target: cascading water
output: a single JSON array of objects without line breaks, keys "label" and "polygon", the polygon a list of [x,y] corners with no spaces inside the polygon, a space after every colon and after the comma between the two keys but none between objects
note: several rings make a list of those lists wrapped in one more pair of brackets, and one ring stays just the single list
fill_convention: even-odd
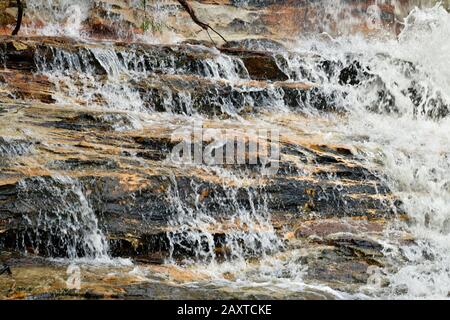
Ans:
[{"label": "cascading water", "polygon": [[[33,202],[39,201],[41,209],[38,215],[25,217],[31,228],[27,235],[36,234],[29,239],[22,239],[23,243],[30,241],[36,252],[42,250],[45,255],[67,257],[72,260],[81,257],[99,261],[108,259],[108,244],[105,236],[98,226],[98,221],[83,192],[79,183],[70,178],[55,176],[49,179],[34,179],[21,182],[18,198],[19,204],[30,208]],[[61,244],[60,248],[65,248],[65,252],[53,252],[53,244],[56,237]]]},{"label": "cascading water", "polygon": [[[241,259],[243,263],[246,257],[264,255],[278,251],[282,244],[275,234],[265,202],[264,193],[253,188],[244,187],[240,190],[225,187],[224,193],[211,200],[208,206],[220,207],[222,212],[212,213],[210,209],[197,198],[193,208],[187,207],[185,202],[180,198],[178,187],[174,180],[174,190],[170,190],[168,194],[173,204],[176,215],[170,225],[177,231],[169,233],[173,256],[174,246],[182,246],[185,250],[192,251],[196,261],[201,260],[219,260],[216,250],[218,243],[223,252],[220,252],[221,259],[230,260],[237,264],[236,259]],[[242,180],[232,176],[228,171],[220,171],[215,174],[223,175],[222,179],[230,179],[239,184]],[[247,203],[243,204],[238,201],[238,192],[244,192]]]},{"label": "cascading water", "polygon": [[[419,111],[415,112],[413,106],[398,104],[403,109],[400,116],[396,119],[381,117],[367,117],[367,123],[364,130],[369,129],[371,138],[367,143],[371,150],[377,142],[383,142],[381,155],[373,152],[376,161],[381,156],[384,166],[383,170],[388,182],[399,195],[403,202],[404,207],[412,221],[406,227],[417,239],[416,244],[410,247],[401,247],[406,260],[394,274],[390,276],[392,295],[404,295],[408,297],[423,297],[446,298],[449,291],[448,246],[449,193],[448,182],[450,164],[449,157],[449,145],[450,129],[448,116],[449,96],[449,76],[445,61],[449,58],[449,38],[450,18],[448,13],[439,7],[422,11],[415,9],[406,20],[406,27],[400,37],[400,48],[392,50],[402,58],[407,58],[417,64],[422,76],[418,76],[415,81],[423,86],[424,96],[418,107]],[[388,78],[394,76],[382,67]],[[427,41],[426,48],[419,44]],[[358,126],[350,126],[356,130]]]},{"label": "cascading water", "polygon": [[[158,51],[153,51],[151,46],[147,52],[138,49],[126,51],[119,47],[117,51],[105,44],[101,47],[84,48],[72,53],[57,47],[51,49],[53,58],[47,61],[45,54],[36,58],[39,70],[51,79],[62,93],[61,97],[55,94],[55,99],[64,104],[75,102],[85,105],[93,105],[99,108],[109,108],[122,111],[126,110],[131,111],[144,112],[148,109],[163,108],[170,113],[180,107],[183,113],[192,114],[193,110],[189,91],[175,91],[163,85],[162,92],[146,92],[143,97],[136,88],[140,82],[150,79],[154,72],[159,71],[170,74],[193,75],[219,80],[236,81],[249,78],[241,60],[222,55],[218,50],[194,46],[189,46],[185,49],[206,57],[196,61],[190,61],[189,56],[181,64],[172,57],[161,57]],[[225,113],[236,114],[235,107],[230,103],[225,105],[217,98],[221,109]],[[175,105],[174,100],[178,100],[181,107]],[[155,101],[161,102],[161,106],[155,106]],[[71,100],[67,101],[68,96]]]},{"label": "cascading water", "polygon": [[[44,74],[55,87],[52,97],[60,106],[82,110],[118,112],[110,115],[95,117],[94,123],[113,124],[114,132],[143,131],[156,124],[172,129],[195,120],[213,120],[225,127],[255,124],[283,131],[285,137],[294,136],[296,129],[302,128],[307,136],[319,132],[328,144],[345,145],[357,150],[355,158],[387,184],[408,218],[391,221],[381,242],[388,263],[374,271],[367,284],[359,290],[345,293],[320,283],[308,282],[303,247],[289,247],[274,226],[267,181],[249,178],[249,171],[202,165],[167,167],[188,172],[198,170],[206,177],[215,177],[219,182],[212,186],[193,180],[181,185],[176,174],[170,172],[169,187],[163,192],[170,216],[161,237],[167,240],[168,254],[163,263],[207,274],[208,280],[188,282],[187,287],[230,288],[258,293],[269,290],[273,296],[303,292],[327,298],[447,298],[450,291],[450,119],[450,71],[448,67],[450,47],[450,14],[441,6],[413,10],[404,21],[404,27],[397,39],[392,34],[369,38],[353,34],[362,23],[372,30],[382,29],[383,20],[395,21],[405,8],[396,1],[375,1],[371,4],[348,5],[346,1],[335,1],[329,7],[317,2],[309,8],[311,16],[324,16],[320,24],[308,18],[311,33],[295,43],[289,43],[289,52],[280,49],[273,52],[276,63],[291,85],[300,82],[315,86],[317,90],[297,98],[295,107],[286,102],[287,91],[276,82],[252,81],[242,59],[199,45],[182,45],[165,50],[149,45],[128,45],[112,42],[92,42],[81,30],[93,4],[85,2],[61,1],[34,1],[29,6],[28,17],[53,22],[38,31],[45,35],[64,35],[76,38],[84,45],[68,49],[58,44],[36,56],[37,73]],[[26,216],[29,227],[22,240],[22,247],[32,246],[36,252],[44,250],[46,255],[100,261],[110,259],[108,231],[103,229],[97,216],[101,210],[93,207],[87,192],[76,178],[61,177],[57,173],[48,180],[40,178],[22,180],[19,185],[20,205],[29,209],[38,198],[43,211]],[[15,157],[31,152],[33,146],[20,140],[0,138],[0,156]],[[137,152],[126,152],[136,164],[143,164]],[[355,10],[369,12],[364,21],[354,16]],[[380,8],[390,5],[392,17],[387,17]],[[312,122],[306,125],[296,121],[299,114]],[[306,215],[314,204],[309,203],[299,210]],[[288,126],[278,120],[283,116],[292,118]],[[307,175],[297,168],[294,172],[299,180]],[[143,212],[151,206],[145,201],[140,208]],[[111,158],[125,155],[111,150]],[[406,234],[414,240],[406,242],[401,239]],[[58,251],[51,251],[54,243],[59,243]],[[210,85],[201,97],[195,95]],[[208,114],[202,104],[215,111]],[[29,26],[27,32],[32,33],[36,26]],[[125,147],[132,142],[123,139]],[[241,6],[247,1],[234,1]],[[43,15],[51,11],[51,19]],[[199,81],[193,87],[189,81]]]},{"label": "cascading water", "polygon": [[[348,117],[336,125],[336,139],[347,142],[363,137],[362,141],[354,143],[371,166],[378,171],[402,202],[402,207],[409,216],[408,222],[399,222],[390,227],[390,232],[394,233],[403,230],[412,234],[415,239],[414,244],[391,243],[387,239],[386,252],[394,260],[392,269],[385,270],[389,283],[388,288],[380,288],[380,296],[419,298],[447,298],[449,290],[448,229],[450,196],[448,182],[450,163],[449,159],[450,125],[447,112],[450,104],[448,74],[450,15],[441,7],[437,6],[431,9],[413,10],[405,21],[405,27],[398,41],[370,42],[357,37],[336,39],[328,43],[319,43],[312,41],[305,51],[313,51],[344,65],[355,60],[365,68],[365,72],[375,77],[376,81],[364,80],[357,86],[341,85],[335,76],[323,83],[333,91],[342,89],[338,104],[348,112]],[[368,107],[377,111],[368,113]]]}]

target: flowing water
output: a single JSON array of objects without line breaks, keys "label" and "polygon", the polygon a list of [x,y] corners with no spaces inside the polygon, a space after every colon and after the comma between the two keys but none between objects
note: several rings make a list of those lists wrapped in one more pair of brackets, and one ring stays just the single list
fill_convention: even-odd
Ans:
[{"label": "flowing water", "polygon": [[[325,98],[339,113],[324,113],[317,110],[312,97],[305,99],[301,114],[285,105],[277,89],[269,86],[262,106],[268,114],[243,119],[240,114],[242,107],[219,96],[208,102],[217,105],[226,119],[215,119],[225,127],[252,126],[280,130],[287,136],[299,128],[311,134],[320,134],[328,144],[345,145],[357,150],[357,159],[383,180],[397,198],[409,219],[395,219],[390,222],[381,240],[389,266],[375,270],[366,285],[356,291],[345,292],[305,280],[306,267],[301,262],[302,248],[288,248],[275,230],[267,203],[269,194],[248,172],[192,164],[191,170],[204,170],[217,178],[224,186],[206,203],[197,198],[191,200],[175,177],[169,175],[170,186],[165,195],[170,201],[169,211],[174,213],[168,224],[169,254],[164,264],[194,277],[182,284],[187,288],[249,293],[255,296],[329,298],[447,298],[450,292],[450,14],[440,5],[413,9],[405,19],[403,29],[398,37],[381,32],[376,36],[367,37],[353,33],[356,22],[344,2],[337,1],[332,5],[315,9],[325,10],[327,19],[307,36],[288,44],[290,52],[278,52],[278,62],[292,81],[319,85]],[[38,60],[39,72],[46,75],[59,88],[53,97],[59,105],[121,112],[121,118],[109,119],[116,131],[139,130],[145,126],[160,125],[170,128],[190,128],[192,121],[208,121],[208,117],[198,111],[189,91],[174,92],[169,86],[162,97],[150,92],[145,99],[135,88],[134,83],[148,79],[156,69],[170,75],[200,76],[238,86],[250,79],[242,60],[221,54],[217,49],[189,45],[189,49],[204,54],[195,71],[150,51],[142,53],[139,49],[124,50],[112,43],[87,40],[81,29],[89,7],[82,1],[61,1],[57,6],[51,1],[34,1],[29,7],[30,16],[43,16],[47,9],[54,8],[51,19],[63,23],[64,29],[51,24],[38,31],[45,35],[64,35],[86,40],[88,44],[75,53],[56,47],[53,61]],[[29,217],[30,230],[47,230],[51,235],[34,239],[51,244],[51,237],[59,237],[66,252],[47,252],[54,257],[64,256],[79,264],[103,261],[118,265],[125,262],[109,258],[107,234],[97,218],[80,181],[55,174],[50,181],[35,179],[22,182],[25,194],[20,195],[23,206],[31,206],[35,196],[47,199],[38,215]],[[370,28],[381,28],[379,5],[392,4],[397,15],[402,10],[396,1],[377,1],[368,11]],[[155,272],[141,264],[120,272],[155,282]],[[16,144],[9,149],[0,144],[0,154],[28,153],[31,146]],[[340,71],[344,65],[357,70],[356,78],[342,79]],[[201,185],[192,180],[189,184],[195,195],[201,194]],[[409,233],[414,240],[406,244],[396,235]],[[257,106],[260,102],[248,96],[243,104]],[[217,252],[217,234],[225,234],[220,241],[224,252]],[[281,117],[290,118],[289,129],[280,121]],[[242,189],[248,202],[244,205],[240,202]],[[99,67],[104,74],[101,82],[97,76]],[[46,247],[41,243],[33,243],[36,248]],[[319,61],[328,61],[326,69]],[[28,194],[30,189],[41,195]],[[155,110],[163,108],[164,112],[157,114]],[[338,21],[347,22],[336,28]],[[325,31],[329,36],[317,35]]]}]

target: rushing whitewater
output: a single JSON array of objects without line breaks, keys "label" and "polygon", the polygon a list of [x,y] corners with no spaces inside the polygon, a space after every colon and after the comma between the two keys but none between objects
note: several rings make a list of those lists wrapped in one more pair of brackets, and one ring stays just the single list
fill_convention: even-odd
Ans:
[{"label": "rushing whitewater", "polygon": [[[164,233],[169,253],[163,263],[183,272],[206,275],[204,279],[191,280],[184,284],[188,288],[247,290],[255,295],[269,292],[275,297],[287,293],[310,292],[314,297],[346,299],[388,298],[393,299],[413,298],[446,299],[450,293],[450,14],[439,4],[433,7],[413,9],[402,23],[404,28],[398,36],[380,31],[371,37],[354,34],[353,29],[360,21],[355,21],[349,8],[341,0],[323,9],[328,19],[310,34],[285,44],[289,49],[274,52],[278,66],[288,77],[287,83],[301,82],[318,88],[326,103],[334,112],[322,112],[313,96],[307,95],[301,102],[302,108],[295,109],[285,103],[281,89],[272,84],[261,89],[266,95],[259,100],[244,90],[251,77],[240,58],[224,55],[219,50],[191,44],[188,49],[202,57],[194,75],[188,67],[169,59],[165,60],[155,51],[126,50],[112,42],[96,43],[82,32],[89,1],[62,1],[49,19],[47,9],[52,8],[52,1],[37,1],[29,5],[30,17],[53,21],[38,31],[45,35],[65,35],[87,43],[76,52],[59,48],[52,48],[53,60],[47,61],[44,55],[36,59],[37,71],[45,75],[58,90],[51,96],[62,107],[118,112],[115,117],[101,118],[102,123],[113,123],[113,132],[140,130],[163,123],[164,129],[189,128],[193,120],[210,120],[197,108],[191,91],[165,86],[162,97],[152,91],[143,96],[135,85],[152,80],[154,70],[173,76],[201,77],[226,84],[243,101],[241,106],[218,95],[207,102],[218,106],[218,116],[214,113],[213,120],[225,126],[254,126],[279,130],[288,137],[301,129],[307,135],[320,135],[329,145],[345,145],[355,151],[356,158],[388,186],[404,214],[390,221],[380,241],[388,261],[385,266],[372,268],[368,282],[356,292],[343,292],[324,285],[305,280],[307,268],[303,263],[303,248],[290,249],[277,233],[269,207],[270,193],[247,171],[237,172],[230,169],[197,165],[187,170],[206,172],[217,179],[220,190],[214,190],[204,203],[202,185],[194,180],[180,186],[175,174],[169,174],[169,187],[160,192],[170,205],[167,211],[172,213]],[[32,199],[27,190],[32,186],[39,192],[52,195],[46,204],[51,210],[40,212],[37,221],[27,217],[31,230],[48,230],[64,244],[65,252],[51,252],[51,239],[35,239],[48,242],[50,256],[64,256],[79,263],[106,261],[114,265],[119,261],[111,260],[106,231],[97,218],[80,181],[55,174],[52,183],[39,179],[22,182],[21,202],[32,207]],[[379,23],[382,13],[378,6],[392,4],[397,15],[401,9],[396,1],[376,1],[367,11],[369,29],[383,29]],[[10,145],[0,144],[0,155],[15,156],[33,151],[30,145]],[[128,273],[149,280],[153,275],[140,265]],[[241,116],[245,108],[258,109],[258,115]],[[387,206],[397,209],[393,199],[387,199]],[[195,197],[185,196],[187,184]],[[142,165],[136,154],[131,154],[137,166]],[[349,71],[349,77],[342,77],[343,66]],[[346,20],[339,29],[334,25],[341,19]],[[34,26],[28,26],[26,33],[35,33]],[[289,127],[281,121],[290,118]],[[299,170],[295,173],[301,178],[305,175]],[[308,121],[296,120],[299,114]],[[32,243],[38,249],[43,243]],[[241,197],[248,200],[243,206]],[[98,77],[99,68],[104,74]]]},{"label": "rushing whitewater", "polygon": [[[414,9],[405,20],[405,27],[397,41],[380,42],[354,38],[340,38],[326,44],[312,44],[321,55],[344,59],[348,52],[359,56],[360,62],[368,68],[370,73],[377,75],[393,95],[397,112],[382,111],[378,113],[370,113],[363,107],[372,96],[363,85],[359,88],[350,90],[342,101],[342,106],[349,111],[348,118],[335,128],[344,140],[363,137],[361,142],[354,142],[373,168],[378,170],[402,202],[402,206],[410,218],[409,222],[399,222],[391,227],[389,231],[408,230],[415,238],[415,244],[406,246],[389,242],[390,236],[386,235],[386,251],[395,261],[395,269],[385,271],[390,283],[388,289],[383,290],[382,296],[418,298],[446,298],[450,290],[449,248],[450,198],[449,180],[450,176],[450,124],[448,114],[450,83],[450,70],[448,62],[450,58],[450,15],[441,7],[437,6],[431,9]],[[424,93],[421,100],[416,106],[404,98],[404,90],[413,82],[419,84]],[[396,63],[396,59],[412,62],[417,69],[406,74],[402,66]],[[445,110],[444,116],[436,115],[442,99]]]}]

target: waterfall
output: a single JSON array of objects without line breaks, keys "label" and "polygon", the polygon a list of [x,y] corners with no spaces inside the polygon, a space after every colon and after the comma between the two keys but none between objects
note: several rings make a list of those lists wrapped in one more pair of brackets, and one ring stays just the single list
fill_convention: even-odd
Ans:
[{"label": "waterfall", "polygon": [[[47,255],[67,257],[73,260],[82,257],[99,261],[108,259],[108,243],[103,232],[99,227],[98,220],[83,192],[80,183],[68,177],[53,176],[50,180],[41,178],[21,181],[18,200],[24,207],[31,207],[35,202],[39,202],[40,209],[38,215],[25,217],[29,224],[29,228],[36,231],[30,242],[36,251],[45,250]],[[54,251],[53,244],[56,238],[65,252]]]},{"label": "waterfall", "polygon": [[[13,243],[22,252],[83,263],[115,263],[114,256],[134,257],[137,270],[141,259],[205,275],[207,279],[185,281],[184,288],[248,292],[257,296],[303,297],[300,292],[323,298],[448,298],[450,291],[450,53],[450,13],[434,1],[330,1],[328,6],[319,1],[301,2],[304,35],[291,35],[276,45],[252,38],[258,50],[210,47],[203,43],[154,44],[137,31],[135,20],[121,34],[98,40],[87,30],[96,9],[101,11],[112,24],[122,22],[110,1],[30,1],[26,13],[31,22],[25,29],[27,36],[44,35],[52,38],[18,39],[10,58],[6,45],[0,47],[0,100],[0,178],[0,213],[10,220],[20,215],[23,224],[13,236],[5,230],[4,243]],[[280,166],[276,176],[260,175],[267,159],[258,158],[254,163],[174,163],[169,157],[178,142],[193,148],[193,153],[208,150],[215,156],[225,154],[225,145],[251,146],[251,138],[260,141],[255,129],[280,133],[281,158],[274,161]],[[346,267],[347,259],[370,255],[356,267],[366,268],[362,280],[351,274],[327,282],[333,275],[327,268],[327,259]],[[353,226],[365,219],[369,222],[387,220],[381,236],[368,227],[362,236]],[[13,76],[8,59],[21,65],[24,79],[40,86],[27,88]],[[230,2],[242,10],[256,7],[259,1],[246,0]],[[196,139],[193,123],[201,121],[209,135]],[[328,224],[316,234],[301,230],[324,220]],[[154,1],[151,6],[170,6],[170,1]],[[19,59],[31,55],[30,68]],[[174,133],[188,131],[187,135],[174,140]],[[234,132],[232,141],[222,132],[226,129]],[[274,143],[264,136],[265,149]],[[164,11],[157,19],[169,19]],[[344,242],[342,251],[332,251]],[[44,99],[35,92],[45,91]],[[245,159],[251,159],[250,146]]]}]

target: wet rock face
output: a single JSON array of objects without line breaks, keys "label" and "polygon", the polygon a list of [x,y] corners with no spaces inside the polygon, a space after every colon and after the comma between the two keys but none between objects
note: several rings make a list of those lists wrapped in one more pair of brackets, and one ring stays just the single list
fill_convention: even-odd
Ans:
[{"label": "wet rock face", "polygon": [[225,48],[221,50],[225,52],[225,53],[233,55],[237,55],[243,62],[252,80],[261,80],[284,81],[290,78],[279,68],[274,56],[269,53],[259,52],[247,52],[241,49],[231,49]]},{"label": "wet rock face", "polygon": [[[292,162],[286,160],[277,176],[261,182],[261,186],[238,188],[216,183],[208,182],[208,176],[184,174],[173,178],[165,175],[124,170],[124,165],[129,166],[137,160],[146,163],[160,163],[161,168],[174,143],[167,139],[149,139],[145,137],[134,137],[128,140],[127,152],[116,150],[120,158],[98,154],[87,160],[82,147],[78,147],[80,155],[67,154],[60,160],[48,160],[45,165],[49,169],[78,177],[76,182],[66,182],[48,176],[17,179],[15,184],[3,185],[0,191],[2,198],[1,219],[6,222],[7,232],[3,234],[2,242],[5,247],[24,249],[28,247],[43,255],[58,256],[67,254],[68,246],[75,246],[81,255],[86,254],[80,244],[72,244],[73,238],[61,239],[60,232],[66,226],[52,221],[55,217],[63,221],[79,215],[78,210],[62,210],[65,206],[77,204],[85,197],[89,207],[99,220],[99,224],[110,240],[111,254],[154,260],[156,254],[167,258],[169,243],[168,223],[182,213],[172,203],[179,200],[186,210],[201,210],[216,219],[227,219],[229,210],[249,210],[255,205],[254,199],[268,194],[264,209],[274,213],[274,218],[284,226],[293,218],[297,221],[313,216],[327,217],[356,216],[375,218],[389,215],[389,204],[383,200],[380,192],[389,192],[374,177],[370,179],[370,174],[355,176],[354,186],[343,184],[339,189],[335,188],[336,179],[325,177],[312,180],[297,180],[298,167]],[[320,166],[315,159],[319,154],[310,149],[299,153],[300,161]],[[188,249],[175,247],[174,256],[193,255]],[[79,135],[93,128],[88,126],[80,131],[64,130],[69,135]],[[222,248],[221,233],[217,230],[215,245]],[[97,132],[107,139],[108,132],[100,128]],[[342,159],[327,155],[337,163],[341,163]],[[46,148],[37,152],[52,152]],[[227,198],[227,194],[233,194],[233,198]],[[44,221],[39,221],[39,217],[45,217]],[[128,155],[135,154],[135,160]],[[176,197],[172,191],[176,187]],[[92,170],[98,173],[93,177]],[[73,183],[78,187],[74,191]]]},{"label": "wet rock face", "polygon": [[13,67],[14,69],[35,71],[34,58],[34,48],[20,42],[14,41],[2,41],[1,48],[2,46],[2,53],[0,56],[0,62],[4,67],[9,68]]},{"label": "wet rock face", "polygon": [[345,291],[350,290],[352,285],[365,285],[376,270],[385,266],[383,247],[378,241],[382,236],[386,221],[385,219],[362,220],[345,217],[338,219],[334,217],[326,219],[306,221],[299,225],[295,232],[295,237],[301,241],[302,245],[311,248],[309,252],[300,258],[302,264],[308,266],[306,278],[320,280],[327,283],[332,282],[334,287]]},{"label": "wet rock face", "polygon": [[[349,216],[371,219],[390,216],[389,191],[368,171],[354,163],[352,152],[343,148],[289,144],[282,144],[280,168],[276,176],[261,179],[255,165],[229,166],[228,170],[249,178],[256,173],[252,187],[238,186],[219,181],[206,170],[194,171],[175,167],[165,162],[176,143],[161,129],[150,135],[136,130],[112,131],[109,120],[120,114],[67,110],[49,104],[49,109],[29,107],[24,115],[8,126],[13,129],[23,121],[33,123],[28,129],[44,132],[25,144],[24,139],[5,140],[9,151],[5,156],[22,164],[2,163],[2,177],[0,211],[2,245],[7,248],[23,250],[27,248],[44,255],[67,255],[68,247],[75,248],[82,256],[86,249],[81,244],[71,243],[75,239],[70,237],[61,242],[60,231],[67,227],[63,223],[67,217],[81,217],[76,205],[72,212],[65,209],[68,204],[84,203],[85,209],[92,213],[90,220],[98,219],[98,227],[110,241],[110,254],[154,261],[168,256],[171,227],[169,222],[187,210],[199,210],[220,221],[228,219],[230,210],[249,210],[256,205],[273,215],[273,220],[285,233],[303,219]],[[218,251],[223,245],[223,231],[213,231]],[[182,247],[175,247],[175,256],[193,255],[190,251]],[[72,177],[67,181],[49,176],[55,174]],[[52,132],[60,137],[54,141],[48,140]],[[173,204],[174,200],[183,204],[183,211]],[[12,152],[12,143],[18,152]],[[346,175],[333,174],[345,171]],[[28,151],[33,145],[33,152]],[[325,174],[317,174],[321,170]]]},{"label": "wet rock face", "polygon": [[[332,145],[319,134],[308,129],[311,121],[326,121],[311,115],[338,114],[339,110],[330,93],[325,93],[306,69],[291,70],[289,63],[296,59],[317,66],[323,79],[342,79],[342,87],[360,86],[371,74],[364,74],[362,64],[334,65],[320,57],[294,56],[273,44],[273,51],[259,51],[253,41],[243,44],[247,49],[238,48],[234,45],[219,49],[205,47],[198,44],[164,45],[85,43],[63,38],[15,38],[3,37],[0,47],[0,244],[3,250],[47,257],[123,257],[155,266],[171,259],[180,262],[189,259],[202,262],[231,260],[239,258],[256,260],[264,256],[305,249],[298,260],[299,264],[308,266],[308,277],[342,288],[342,284],[358,286],[368,279],[367,269],[384,265],[381,245],[377,242],[387,220],[398,214],[400,205],[377,175],[362,164],[357,151],[346,145]],[[205,156],[198,162],[173,163],[173,150],[180,146],[187,147],[186,155],[194,157],[196,153],[227,157],[225,146],[243,146],[243,162],[238,163],[236,154],[230,163],[209,162]],[[197,137],[193,130],[193,120],[202,121],[202,128],[210,131]],[[257,131],[271,129],[279,131],[278,143]],[[264,149],[279,150],[279,158],[268,159]],[[273,175],[262,175],[268,165],[277,167]],[[261,146],[251,151],[250,146],[256,139]],[[131,293],[143,291],[139,287],[129,288]]]}]

